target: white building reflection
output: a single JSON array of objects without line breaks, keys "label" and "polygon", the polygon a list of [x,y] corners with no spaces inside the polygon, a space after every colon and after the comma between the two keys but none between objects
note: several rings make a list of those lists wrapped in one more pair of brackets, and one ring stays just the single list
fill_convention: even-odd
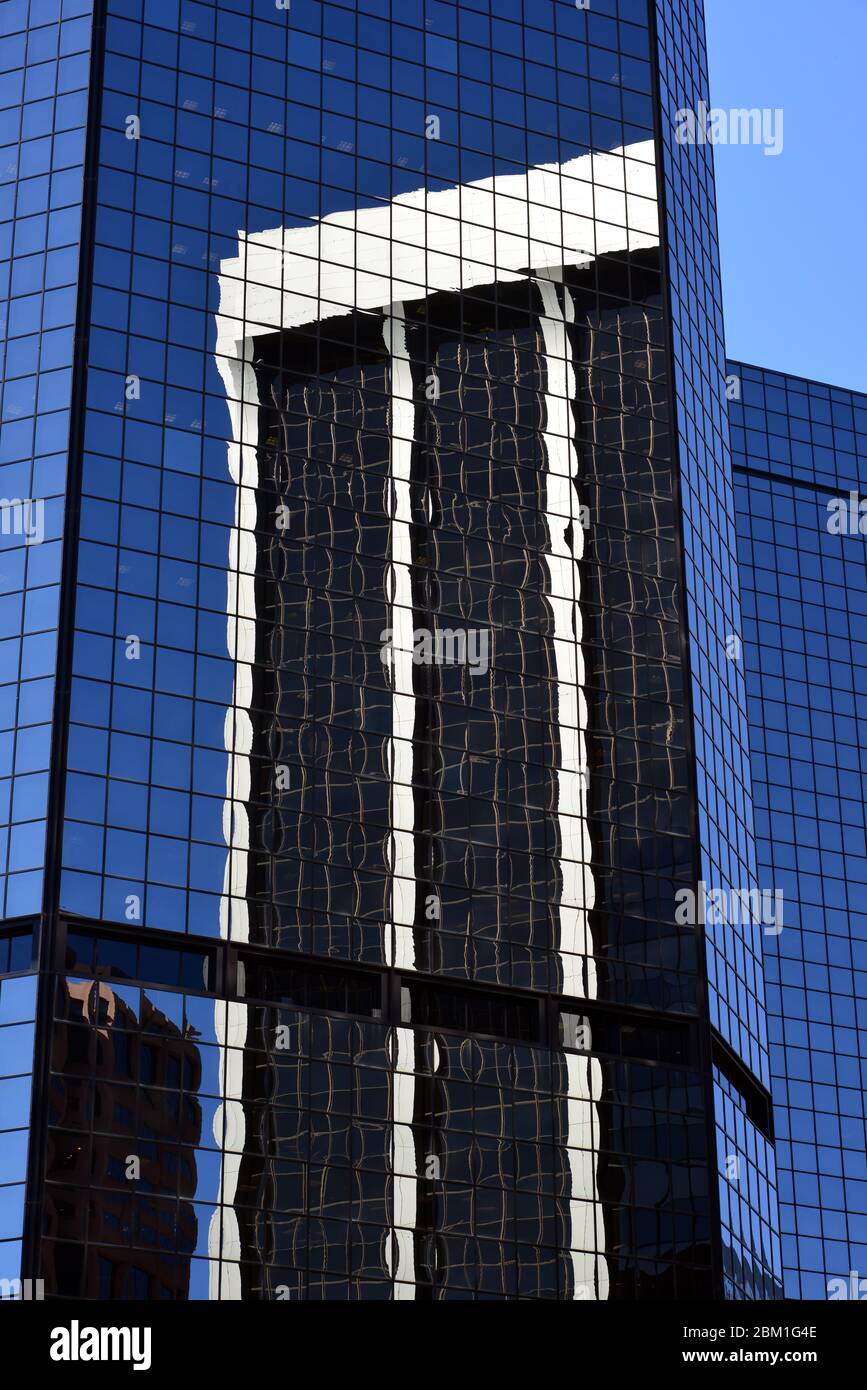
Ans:
[{"label": "white building reflection", "polygon": [[[227,643],[235,665],[233,708],[226,714],[227,784],[223,819],[227,858],[221,913],[221,933],[239,943],[250,939],[247,885],[249,880],[253,665],[255,654],[260,401],[253,361],[257,338],[357,312],[381,315],[390,387],[390,551],[384,580],[393,645],[389,750],[391,917],[386,963],[406,972],[417,968],[414,938],[416,908],[413,743],[416,710],[411,653],[413,621],[410,474],[417,411],[407,340],[406,307],[437,293],[525,281],[533,282],[541,307],[539,323],[544,349],[543,495],[549,548],[537,561],[547,569],[546,597],[552,614],[556,717],[559,739],[556,813],[558,854],[557,950],[563,993],[593,1001],[598,993],[589,923],[595,900],[586,805],[587,725],[579,564],[585,543],[576,483],[578,472],[573,411],[575,375],[568,334],[575,312],[563,269],[590,265],[596,257],[658,246],[656,179],[652,141],[433,193],[420,189],[381,206],[337,213],[303,226],[239,235],[238,254],[221,262],[216,351],[230,412],[229,468],[236,490],[227,597]],[[608,1277],[596,1176],[602,1072],[598,1060],[570,1052],[566,1057],[572,1265],[575,1298],[607,1298]],[[223,1110],[214,1125],[226,1127],[220,1219],[214,1218],[209,1242],[212,1298],[240,1298],[240,1232],[234,1210],[245,1121],[241,1058],[247,1035],[247,1005],[218,1003],[217,1036],[225,1051]],[[399,1025],[393,1029],[393,1235],[387,1262],[398,1296],[414,1298],[417,1165],[411,1127],[415,1105],[413,1031]]]}]

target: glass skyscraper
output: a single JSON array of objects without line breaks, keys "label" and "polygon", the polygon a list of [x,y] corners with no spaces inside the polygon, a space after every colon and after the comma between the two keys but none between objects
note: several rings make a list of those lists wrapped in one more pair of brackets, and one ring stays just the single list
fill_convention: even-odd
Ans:
[{"label": "glass skyscraper", "polygon": [[[196,1300],[501,1300],[774,1299],[807,1296],[858,1251],[857,910],[844,895],[865,829],[857,757],[857,648],[837,619],[863,589],[834,551],[797,597],[782,533],[766,544],[767,505],[734,494],[815,485],[801,449],[803,382],[780,408],[778,379],[725,362],[711,149],[676,142],[675,113],[708,95],[701,3],[683,0],[7,0],[0,11],[5,363],[0,450],[4,912],[0,948],[0,1279],[43,1279],[46,1297]],[[849,481],[859,405],[826,387],[814,424],[817,467],[835,441]],[[779,723],[811,637],[824,645],[826,704],[805,693],[816,729]],[[819,709],[852,737],[854,765],[824,785]],[[810,911],[815,944],[761,905],[780,886],[790,913]],[[743,385],[732,472],[727,392],[733,377]],[[769,675],[755,646],[762,623],[780,660]],[[827,1149],[811,1127],[822,1109],[838,1127]],[[810,625],[823,603],[834,632]]]},{"label": "glass skyscraper", "polygon": [[785,895],[785,928],[766,939],[765,967],[786,1297],[825,1299],[830,1284],[867,1269],[867,1158],[865,1154],[865,1025],[867,1021],[867,884],[865,726],[867,715],[867,551],[867,506],[860,497],[867,487],[867,396],[732,362],[727,370],[742,385],[731,411],[744,624],[744,659],[748,683],[757,851],[760,875]]}]

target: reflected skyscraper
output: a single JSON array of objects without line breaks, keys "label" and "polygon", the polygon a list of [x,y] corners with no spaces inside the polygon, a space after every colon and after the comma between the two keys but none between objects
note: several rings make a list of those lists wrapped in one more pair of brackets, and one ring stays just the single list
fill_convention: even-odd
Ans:
[{"label": "reflected skyscraper", "polygon": [[[12,259],[1,490],[21,503],[1,535],[7,626],[3,692],[8,820],[0,1023],[10,1034],[0,1275],[44,1278],[47,1297],[349,1300],[774,1298],[783,1286],[760,920],[682,909],[709,888],[727,903],[758,894],[744,666],[730,656],[741,629],[712,174],[707,148],[676,143],[673,113],[707,96],[698,0],[314,0],[94,0],[7,0],[1,20],[13,92],[4,117],[17,164],[4,214]],[[44,502],[44,536],[13,524]]]}]

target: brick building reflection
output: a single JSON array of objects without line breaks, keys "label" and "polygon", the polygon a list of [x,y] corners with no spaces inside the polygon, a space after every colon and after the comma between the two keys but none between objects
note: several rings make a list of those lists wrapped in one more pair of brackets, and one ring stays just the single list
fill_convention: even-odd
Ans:
[{"label": "brick building reflection", "polygon": [[58,982],[52,1045],[44,1220],[46,1293],[102,1299],[187,1299],[189,1292],[191,1255],[197,1238],[195,1149],[201,1138],[202,1114],[197,1094],[203,1069],[197,1044],[153,1005],[143,989],[140,1015],[122,995],[140,991],[118,990],[105,983],[60,978]]}]

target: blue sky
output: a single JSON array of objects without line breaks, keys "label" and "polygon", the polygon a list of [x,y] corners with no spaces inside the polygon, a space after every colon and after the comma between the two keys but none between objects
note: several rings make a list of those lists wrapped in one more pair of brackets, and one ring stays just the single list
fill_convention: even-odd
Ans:
[{"label": "blue sky", "polygon": [[705,0],[712,106],[726,108],[783,108],[783,147],[778,156],[765,155],[759,146],[717,144],[714,149],[728,353],[734,358],[867,392],[867,135],[864,112],[867,83],[867,0]]}]

